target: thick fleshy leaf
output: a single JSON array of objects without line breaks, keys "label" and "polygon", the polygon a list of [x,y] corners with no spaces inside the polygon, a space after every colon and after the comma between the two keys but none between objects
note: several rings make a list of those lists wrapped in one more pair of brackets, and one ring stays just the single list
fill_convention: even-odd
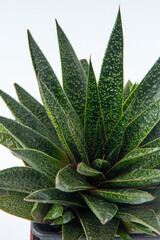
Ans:
[{"label": "thick fleshy leaf", "polygon": [[125,224],[125,229],[127,229],[127,232],[136,233],[144,233],[152,236],[156,236],[155,232],[154,234],[153,231],[146,227],[138,223],[134,223],[125,221],[123,221],[124,226]]},{"label": "thick fleshy leaf", "polygon": [[36,149],[44,152],[60,160],[62,159],[66,159],[67,162],[67,157],[65,153],[66,152],[64,152],[56,146],[50,141],[48,139],[37,132],[36,132],[30,128],[11,119],[6,118],[4,117],[0,117],[0,122],[15,139],[24,147]]},{"label": "thick fleshy leaf", "polygon": [[[38,81],[41,94],[43,101],[49,116],[52,122],[63,145],[69,157],[71,162],[75,165],[76,161],[80,160],[80,157],[77,148],[75,144],[71,133],[68,126],[68,119],[67,115],[60,105],[55,97],[43,83],[39,77]],[[71,117],[70,112],[69,110],[69,117]],[[75,157],[76,155],[76,159],[75,161]]]},{"label": "thick fleshy leaf", "polygon": [[46,215],[45,214],[44,220],[50,220],[55,219],[61,216],[62,216],[63,212],[63,207],[60,205],[56,205],[56,204],[52,206]]},{"label": "thick fleshy leaf", "polygon": [[86,190],[91,189],[94,187],[86,181],[76,170],[72,165],[68,165],[62,169],[57,173],[56,180],[55,179],[56,188],[62,191],[67,192],[73,192]]},{"label": "thick fleshy leaf", "polygon": [[[133,164],[133,166],[138,166],[138,164],[143,164],[147,166],[146,168],[147,170],[149,165],[154,166],[160,164],[159,156],[160,152],[160,148],[147,148],[145,149],[137,149],[133,151],[128,154],[120,161],[116,164],[108,171],[107,176],[107,177],[111,178],[109,177],[117,176],[120,172],[128,167]],[[138,169],[140,167],[134,167],[134,169]]]},{"label": "thick fleshy leaf", "polygon": [[63,215],[55,219],[51,225],[53,225],[53,226],[65,224],[71,221],[74,217],[73,213],[70,211],[68,211],[66,210]]},{"label": "thick fleshy leaf", "polygon": [[95,162],[92,163],[92,167],[97,170],[100,170],[102,172],[106,172],[106,169],[107,171],[110,167],[110,165],[108,161],[101,159],[97,159],[93,161]]},{"label": "thick fleshy leaf", "polygon": [[31,168],[27,167],[12,167],[14,168],[10,168],[0,171],[0,188],[2,189],[19,191],[20,192],[29,193],[39,189],[48,188],[53,186],[54,184],[54,182],[49,179],[45,176],[43,175],[39,172]]},{"label": "thick fleshy leaf", "polygon": [[49,210],[51,207],[51,205],[49,204],[45,204],[37,202],[36,202],[33,207],[31,213],[32,216],[36,222],[39,222],[44,223],[44,218],[46,214]]},{"label": "thick fleshy leaf", "polygon": [[82,237],[84,233],[83,229],[81,225],[77,219],[73,219],[72,221],[66,224],[62,225],[62,232],[63,240],[79,240],[80,238],[81,237]]},{"label": "thick fleshy leaf", "polygon": [[[115,152],[114,155],[118,155],[119,147],[122,143],[124,134],[128,123],[132,108],[132,104],[131,104],[119,120],[117,124],[113,130],[111,134],[108,138],[104,146],[105,151],[104,151],[106,156],[113,151],[114,152]],[[112,165],[118,159],[113,158],[113,155],[111,159],[111,156],[109,160],[107,159],[110,163]],[[116,152],[114,151],[116,150]]]},{"label": "thick fleshy leaf", "polygon": [[25,200],[33,202],[49,203],[66,206],[75,208],[80,207],[84,207],[84,205],[82,201],[79,196],[73,193],[65,193],[59,190],[54,188],[49,188],[51,189],[44,189],[37,191],[34,192],[29,195],[25,198]]},{"label": "thick fleshy leaf", "polygon": [[139,146],[146,136],[152,129],[155,125],[160,119],[160,101],[158,102],[156,102],[149,107],[130,123],[126,129],[124,136],[124,140],[120,155],[122,157],[126,154]]},{"label": "thick fleshy leaf", "polygon": [[155,148],[160,147],[160,138],[158,138],[142,146],[139,147],[143,148]]},{"label": "thick fleshy leaf", "polygon": [[102,187],[107,186],[112,187],[110,186],[116,187],[135,188],[139,188],[153,186],[158,185],[160,182],[160,170],[154,169],[147,169],[137,170],[137,169],[132,172],[124,174],[121,175],[117,177],[102,184]]},{"label": "thick fleshy leaf", "polygon": [[144,191],[131,189],[118,189],[120,190],[112,189],[96,189],[98,190],[94,190],[90,191],[93,192],[91,193],[99,197],[101,197],[112,202],[116,202],[128,204],[141,204],[145,202],[151,201],[155,199],[150,193]]},{"label": "thick fleshy leaf", "polygon": [[63,87],[64,90],[72,105],[76,111],[83,124],[84,120],[85,102],[85,99],[86,96],[87,78],[83,68],[74,51],[70,43],[65,34],[59,25],[57,21],[56,22],[58,39],[60,54],[62,67]]},{"label": "thick fleshy leaf", "polygon": [[97,197],[89,195],[85,195],[83,194],[82,196],[84,200],[88,206],[100,221],[102,224],[106,224],[108,222],[113,218],[116,213],[118,209],[118,207],[114,204],[105,200],[101,199],[100,199]]},{"label": "thick fleshy leaf", "polygon": [[123,230],[119,228],[116,233],[116,235],[118,235],[121,239],[122,240],[132,240],[132,239],[129,235],[128,233],[127,233]]},{"label": "thick fleshy leaf", "polygon": [[123,102],[124,100],[124,103],[129,96],[131,92],[133,85],[131,81],[129,80],[128,80],[124,88]]},{"label": "thick fleshy leaf", "polygon": [[139,207],[138,209],[133,207],[129,207],[131,208],[119,208],[118,213],[117,211],[116,217],[117,217],[126,221],[129,221],[141,224],[147,227],[158,234],[160,234],[160,226],[155,213],[153,210],[149,209],[142,209]]},{"label": "thick fleshy leaf", "polygon": [[0,144],[1,144],[6,147],[10,149],[11,148],[17,148],[22,146],[10,135],[10,134],[2,132],[0,132]]},{"label": "thick fleshy leaf", "polygon": [[103,175],[102,173],[98,171],[93,168],[92,168],[86,164],[82,162],[81,163],[77,165],[77,172],[81,174],[82,175],[90,177],[102,177],[103,179]]},{"label": "thick fleshy leaf", "polygon": [[[96,132],[96,128],[97,122],[100,116],[103,119],[102,113],[99,96],[97,84],[91,60],[90,59],[89,67],[89,71],[87,87],[86,103],[85,108],[85,117],[84,121],[85,135],[86,141],[88,145],[89,149],[92,149],[94,141],[94,136]],[[105,140],[105,134],[104,136],[104,142]],[[102,125],[103,129],[105,128]]]},{"label": "thick fleshy leaf", "polygon": [[85,139],[81,137],[78,131],[73,125],[70,119],[69,114],[68,114],[67,118],[68,122],[68,126],[71,134],[73,138],[75,144],[78,150],[79,156],[80,154],[81,161],[87,164],[89,164],[88,153],[87,154],[87,149],[85,141]]},{"label": "thick fleshy leaf", "polygon": [[84,211],[79,211],[78,214],[79,218],[84,230],[87,240],[91,240],[92,239],[97,240],[101,239],[102,240],[113,240],[118,227],[119,221],[116,219],[115,218],[108,222],[107,224],[103,225],[99,220],[91,211],[87,210],[82,210]]},{"label": "thick fleshy leaf", "polygon": [[119,10],[115,24],[108,44],[103,61],[98,87],[100,96],[103,113],[105,124],[107,137],[111,132],[121,116],[122,112],[123,94],[123,36],[121,19],[120,8]]},{"label": "thick fleshy leaf", "polygon": [[59,170],[64,167],[63,158],[60,163],[60,161],[54,158],[53,158],[46,154],[42,152],[32,149],[20,149],[16,148],[18,149],[13,149],[11,150],[13,154],[14,155],[19,158],[21,159],[31,167],[45,175],[47,177],[54,181],[56,175]]},{"label": "thick fleshy leaf", "polygon": [[160,120],[155,126],[146,137],[143,141],[140,146],[142,146],[159,138],[160,138]]},{"label": "thick fleshy leaf", "polygon": [[58,146],[60,145],[62,147],[59,140],[55,129],[54,128],[53,124],[51,122],[43,105],[40,103],[24,89],[16,83],[14,84],[18,98],[21,104],[23,105],[32,113],[49,129],[54,137],[54,141]]},{"label": "thick fleshy leaf", "polygon": [[22,218],[32,221],[34,220],[32,216],[31,217],[31,212],[33,205],[33,203],[27,202],[24,201],[25,194],[21,194],[15,193],[17,194],[14,194],[7,196],[0,197],[0,209],[8,213],[16,216]]},{"label": "thick fleshy leaf", "polygon": [[66,114],[69,112],[71,117],[73,117],[72,120],[74,119],[74,124],[81,129],[81,132],[83,132],[82,129],[82,125],[75,111],[64,92],[59,81],[58,80],[55,74],[50,65],[46,59],[44,55],[36,43],[32,36],[30,32],[28,30],[28,36],[30,51],[32,60],[36,75],[37,76],[39,75],[41,80],[43,83],[49,90],[54,96],[58,102],[62,107]]},{"label": "thick fleshy leaf", "polygon": [[51,140],[53,139],[53,137],[51,133],[39,119],[34,115],[26,108],[21,104],[19,103],[13,98],[1,90],[0,91],[0,95],[5,102],[8,107],[17,121],[27,126],[36,131],[42,135],[46,137]]},{"label": "thick fleshy leaf", "polygon": [[92,157],[91,159],[102,158],[104,157],[104,151],[103,147],[104,143],[104,137],[105,133],[103,127],[103,122],[102,117],[100,117],[97,122],[96,127],[95,137],[93,146]]},{"label": "thick fleshy leaf", "polygon": [[88,73],[89,67],[88,61],[85,59],[80,59],[80,62],[85,72],[87,77],[88,77]]},{"label": "thick fleshy leaf", "polygon": [[135,118],[137,115],[138,114],[142,113],[147,107],[155,102],[160,100],[160,83],[159,85],[160,77],[160,57],[151,69],[140,83],[136,89],[136,91],[135,91],[137,95],[135,100],[134,105],[132,110],[131,119]]}]

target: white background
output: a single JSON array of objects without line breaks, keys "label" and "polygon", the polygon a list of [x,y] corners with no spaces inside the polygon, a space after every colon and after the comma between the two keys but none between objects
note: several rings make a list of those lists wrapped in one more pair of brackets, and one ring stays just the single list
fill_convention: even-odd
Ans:
[{"label": "white background", "polygon": [[[124,75],[125,83],[129,78],[134,82],[140,82],[145,75],[160,55],[160,0],[154,0],[82,0],[13,0],[0,0],[0,88],[16,98],[14,90],[13,83],[16,82],[23,87],[38,99],[40,100],[36,81],[29,53],[26,32],[28,27],[32,34],[53,67],[61,82],[61,71],[56,32],[55,23],[54,19],[56,18],[71,42],[79,58],[87,58],[91,55],[97,79],[99,74],[103,56],[117,13],[120,3],[122,16],[124,35]],[[29,234],[30,224],[28,221],[12,216],[0,211],[0,239],[7,240],[13,239],[20,240],[29,240]],[[21,161],[13,157],[8,150],[0,145],[0,169],[21,165]],[[11,117],[11,115],[0,98],[0,115]]]}]

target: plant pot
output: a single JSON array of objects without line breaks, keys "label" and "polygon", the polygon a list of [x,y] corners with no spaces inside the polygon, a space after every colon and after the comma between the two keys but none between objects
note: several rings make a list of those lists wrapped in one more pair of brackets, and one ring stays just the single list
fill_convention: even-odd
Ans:
[{"label": "plant pot", "polygon": [[[32,222],[31,225],[31,236],[30,240],[62,240],[62,236],[61,233],[56,232],[54,227],[43,224],[36,223]],[[160,239],[160,236],[157,236],[155,237],[144,234],[131,234],[132,239],[135,240],[151,240]],[[83,237],[79,240],[87,240],[85,239],[87,238]],[[119,237],[115,237],[115,240],[119,240],[120,239]]]}]

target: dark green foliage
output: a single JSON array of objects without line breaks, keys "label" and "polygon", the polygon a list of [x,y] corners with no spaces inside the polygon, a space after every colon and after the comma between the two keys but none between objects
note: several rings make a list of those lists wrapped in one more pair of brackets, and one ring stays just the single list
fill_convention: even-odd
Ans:
[{"label": "dark green foliage", "polygon": [[62,67],[63,89],[50,65],[28,30],[28,39],[31,56],[38,83],[43,105],[16,83],[15,86],[19,101],[18,102],[0,89],[0,94],[13,114],[15,120],[0,117],[0,143],[10,149],[11,153],[22,160],[26,166],[10,168],[0,171],[0,209],[12,214],[29,220],[54,226],[61,226],[63,240],[79,240],[84,234],[87,240],[113,240],[115,236],[119,236],[122,240],[131,240],[130,233],[144,233],[154,236],[160,232],[160,129],[160,58],[154,65],[138,86],[129,80],[123,88],[123,35],[120,8],[115,23],[104,57],[100,74],[99,83],[97,83],[92,64],[90,59],[89,65],[86,59],[78,59],[69,41],[56,20],[58,39]]}]

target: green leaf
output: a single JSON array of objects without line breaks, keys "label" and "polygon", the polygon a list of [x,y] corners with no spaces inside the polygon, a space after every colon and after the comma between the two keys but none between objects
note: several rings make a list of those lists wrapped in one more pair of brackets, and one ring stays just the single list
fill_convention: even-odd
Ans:
[{"label": "green leaf", "polygon": [[80,62],[85,72],[87,77],[88,77],[88,73],[89,67],[88,61],[85,59],[80,59]]},{"label": "green leaf", "polygon": [[74,142],[75,143],[78,150],[79,156],[80,154],[81,161],[86,163],[89,164],[89,161],[88,156],[86,143],[84,138],[81,137],[78,131],[73,125],[70,119],[69,114],[68,115],[67,119],[68,121],[68,126],[71,134],[73,138]]},{"label": "green leaf", "polygon": [[31,213],[32,217],[36,220],[36,222],[44,223],[44,218],[46,214],[51,207],[52,206],[48,204],[44,204],[42,203],[36,202],[33,207]]},{"label": "green leaf", "polygon": [[70,43],[57,21],[56,21],[58,40],[60,53],[62,69],[63,84],[63,88],[71,103],[73,107],[76,111],[82,123],[84,122],[85,101],[86,93],[87,82],[87,78],[83,68],[74,51]]},{"label": "green leaf", "polygon": [[102,173],[98,171],[93,168],[92,168],[86,164],[82,162],[81,163],[77,165],[77,172],[81,174],[82,175],[90,177],[99,177],[104,178],[103,174]]},{"label": "green leaf", "polygon": [[73,219],[72,221],[66,224],[62,225],[62,232],[63,240],[78,240],[83,236],[84,232],[82,228],[82,227],[77,219]]},{"label": "green leaf", "polygon": [[55,177],[57,173],[60,169],[64,167],[63,158],[61,162],[58,160],[42,152],[32,149],[13,149],[11,150],[13,154],[14,155],[21,159],[31,167],[40,172],[53,181],[55,180]]},{"label": "green leaf", "polygon": [[26,126],[15,121],[14,120],[3,117],[0,117],[0,122],[15,139],[24,147],[36,149],[42,151],[43,151],[49,155],[56,158],[60,160],[62,159],[66,159],[66,161],[68,161],[67,158],[66,153],[64,152],[56,146],[50,141],[48,139],[37,132]]},{"label": "green leaf", "polygon": [[0,95],[7,105],[10,110],[17,121],[27,126],[36,131],[42,135],[46,137],[52,141],[53,137],[51,133],[39,119],[34,115],[26,108],[21,104],[19,103],[13,98],[1,90],[0,91]]},{"label": "green leaf", "polygon": [[[133,164],[133,166],[139,166],[136,164],[143,164],[145,163],[149,165],[151,164],[154,165],[154,164],[157,165],[159,160],[156,158],[159,156],[160,152],[160,148],[147,148],[145,149],[136,149],[133,151],[129,153],[117,163],[107,172],[107,177],[116,176],[123,170],[127,168],[128,167]],[[137,168],[135,167],[134,169],[137,169],[138,167]],[[146,169],[148,168],[147,166]],[[137,165],[134,165],[135,164]]]},{"label": "green leaf", "polygon": [[49,116],[56,130],[60,140],[62,143],[69,157],[71,162],[74,164],[76,163],[75,156],[76,156],[77,161],[80,159],[78,151],[68,126],[68,120],[67,115],[58,102],[55,97],[43,83],[39,77],[38,81],[41,94],[44,105],[45,106]]},{"label": "green leaf", "polygon": [[11,148],[17,148],[22,146],[10,135],[10,134],[2,132],[0,132],[0,144],[1,144],[6,147],[10,149]]},{"label": "green leaf", "polygon": [[160,79],[160,70],[159,72],[160,66],[160,57],[151,69],[140,83],[136,89],[136,91],[135,91],[137,95],[135,100],[134,105],[132,110],[131,119],[133,119],[138,115],[136,114],[141,114],[147,108],[152,104],[155,102],[160,100],[160,87],[159,83]]},{"label": "green leaf", "polygon": [[96,125],[96,129],[94,142],[93,147],[92,155],[91,159],[102,158],[104,157],[104,151],[103,147],[104,143],[104,139],[105,133],[103,127],[103,122],[102,117],[99,117],[99,118]]},{"label": "green leaf", "polygon": [[133,85],[131,81],[129,80],[128,80],[124,88],[123,102],[124,100],[124,103],[129,96],[131,92]]},{"label": "green leaf", "polygon": [[107,201],[94,196],[86,195],[83,194],[82,196],[84,200],[88,206],[100,221],[103,225],[110,221],[114,216],[116,213],[118,209],[118,207],[114,204]]},{"label": "green leaf", "polygon": [[[130,105],[119,120],[117,124],[113,130],[111,134],[108,138],[104,146],[105,151],[104,151],[106,156],[113,151],[116,156],[117,154],[119,150],[119,146],[121,146],[123,139],[124,134],[128,123],[132,108],[132,104],[130,104]],[[112,157],[109,162],[113,165],[116,159],[115,159]]]},{"label": "green leaf", "polygon": [[43,175],[39,172],[31,168],[27,167],[12,167],[14,168],[10,168],[0,171],[0,187],[1,189],[12,190],[18,191],[26,193],[29,193],[36,190],[46,188],[52,187],[54,184],[54,182],[49,179],[45,176]]},{"label": "green leaf", "polygon": [[32,216],[31,215],[31,210],[33,206],[33,203],[27,202],[24,201],[25,194],[21,194],[15,193],[17,194],[14,194],[7,196],[0,197],[0,209],[8,213],[16,216],[22,218],[32,221],[34,220]]},{"label": "green leaf", "polygon": [[92,190],[91,192],[92,194],[102,198],[106,199],[110,201],[128,204],[141,204],[145,202],[151,201],[155,199],[150,193],[144,191],[131,189],[118,189],[120,190],[114,189],[99,189],[95,190]]},{"label": "green leaf", "polygon": [[119,228],[116,233],[116,235],[117,235],[123,240],[132,240],[132,238],[123,230]]},{"label": "green leaf", "polygon": [[123,36],[121,19],[120,8],[119,10],[115,24],[108,44],[103,61],[99,82],[98,88],[100,96],[103,113],[105,124],[107,137],[111,132],[121,116],[122,112],[123,94]]},{"label": "green leaf", "polygon": [[46,215],[45,214],[44,220],[50,220],[55,219],[61,216],[62,216],[63,212],[63,207],[60,205],[56,205],[56,204],[52,206]]},{"label": "green leaf", "polygon": [[157,219],[156,215],[154,211],[150,209],[141,209],[140,207],[137,209],[133,207],[129,207],[131,208],[119,208],[118,213],[117,211],[116,217],[126,221],[130,221],[132,222],[141,224],[145,226],[158,234],[160,234],[160,226]]},{"label": "green leaf", "polygon": [[87,240],[93,240],[91,239],[97,240],[101,239],[102,240],[113,240],[114,238],[115,233],[116,233],[119,222],[116,218],[115,220],[115,218],[108,222],[107,224],[103,225],[91,211],[87,210],[82,210],[84,211],[79,211],[78,214],[79,218],[85,233]]},{"label": "green leaf", "polygon": [[146,137],[143,141],[140,146],[142,146],[159,138],[160,138],[160,120],[155,126]]},{"label": "green leaf", "polygon": [[140,224],[136,223],[126,222],[127,221],[123,222],[125,226],[126,229],[127,227],[127,232],[138,233],[143,233],[156,237],[156,234],[154,233],[148,228]]},{"label": "green leaf", "polygon": [[51,121],[48,116],[46,111],[43,105],[41,104],[34,98],[25,90],[17,84],[16,83],[14,84],[18,98],[21,104],[24,106],[40,120],[51,132],[54,137],[54,143],[57,145],[62,147],[62,146],[59,140],[55,129]]},{"label": "green leaf", "polygon": [[53,225],[53,226],[65,224],[71,221],[74,217],[73,213],[70,211],[65,211],[63,215],[55,219],[51,225]]},{"label": "green leaf", "polygon": [[110,168],[110,165],[108,161],[101,159],[95,159],[93,163],[92,162],[92,167],[97,170],[101,170],[99,171],[104,172]]},{"label": "green leaf", "polygon": [[139,147],[144,148],[155,148],[160,147],[160,138],[158,138],[154,140],[142,146],[142,145]]},{"label": "green leaf", "polygon": [[[94,141],[94,136],[96,132],[96,125],[99,118],[100,117],[102,117],[103,120],[99,96],[97,84],[91,60],[90,59],[89,67],[89,71],[87,89],[86,101],[85,110],[85,117],[84,121],[85,135],[86,141],[90,150],[91,148],[92,150]],[[105,139],[105,134],[103,137],[104,141]],[[103,129],[105,128],[102,125]]]},{"label": "green leaf", "polygon": [[105,185],[110,187],[111,186],[117,187],[136,188],[141,188],[157,185],[160,183],[160,170],[154,169],[145,169],[139,170],[135,169],[135,170],[129,173],[123,174],[117,177],[102,184],[102,187],[106,186]]},{"label": "green leaf", "polygon": [[84,207],[84,205],[80,197],[77,195],[73,193],[65,193],[59,190],[54,188],[49,188],[51,189],[44,189],[37,191],[34,192],[29,195],[25,198],[26,201],[37,202],[45,203],[49,203],[66,206],[75,208],[80,207]]},{"label": "green leaf", "polygon": [[159,112],[160,106],[160,101],[158,102],[156,102],[139,115],[130,123],[126,129],[124,136],[124,140],[120,155],[121,158],[126,154],[131,151],[135,148],[137,148],[144,139],[146,136],[152,129],[155,125],[160,119],[160,110]]},{"label": "green leaf", "polygon": [[62,191],[67,192],[72,192],[88,190],[93,188],[93,186],[86,181],[80,174],[76,172],[75,168],[71,165],[67,165],[67,166],[60,170],[57,175],[56,178],[55,182],[56,188]]}]

